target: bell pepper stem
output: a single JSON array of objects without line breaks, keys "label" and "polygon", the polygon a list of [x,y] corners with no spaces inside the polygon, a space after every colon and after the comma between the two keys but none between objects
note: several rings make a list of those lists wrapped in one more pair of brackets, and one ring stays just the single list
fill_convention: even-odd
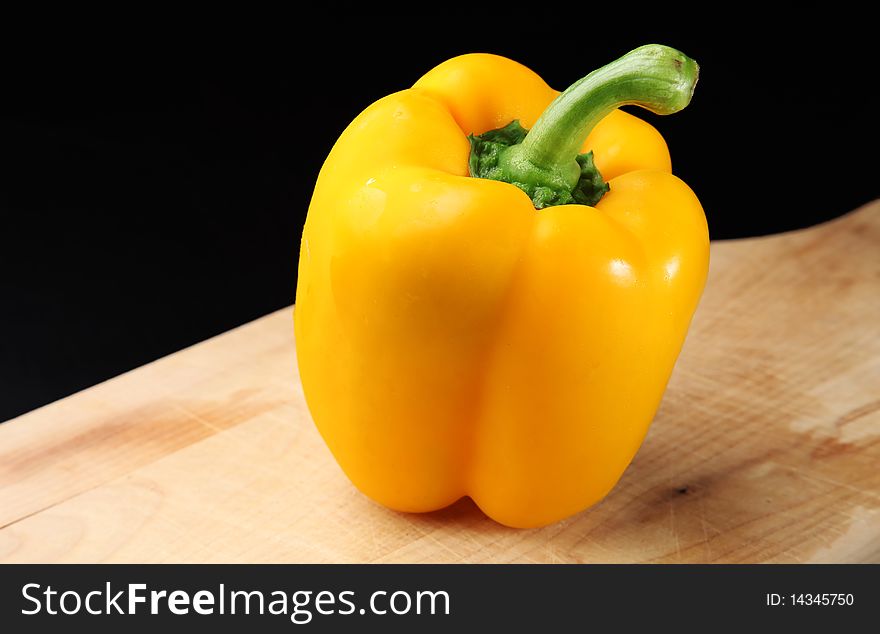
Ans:
[{"label": "bell pepper stem", "polygon": [[[699,68],[695,61],[675,49],[661,45],[651,44],[636,49],[576,82],[555,99],[519,143],[505,146],[495,153],[494,165],[477,175],[515,184],[531,196],[537,208],[550,205],[593,200],[594,194],[599,197],[608,189],[592,162],[591,155],[579,155],[581,147],[594,126],[613,110],[624,105],[636,105],[661,115],[678,112],[689,104],[697,82]],[[585,185],[589,185],[589,193],[585,196]]]},{"label": "bell pepper stem", "polygon": [[586,138],[598,122],[615,109],[624,105],[637,105],[657,114],[666,115],[680,111],[690,103],[698,77],[698,66],[696,62],[675,49],[660,45],[647,45],[636,49],[581,79],[557,97],[545,111],[521,143],[521,151],[526,159],[535,166],[547,169],[574,162]]}]

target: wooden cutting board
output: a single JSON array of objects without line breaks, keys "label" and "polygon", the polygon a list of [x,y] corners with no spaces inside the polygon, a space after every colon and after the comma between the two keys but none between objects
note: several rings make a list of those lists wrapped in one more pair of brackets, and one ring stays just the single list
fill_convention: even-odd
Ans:
[{"label": "wooden cutting board", "polygon": [[339,470],[310,420],[297,378],[290,308],[281,311],[21,417],[0,426],[0,562],[880,562],[880,200],[832,223],[780,236],[714,243],[709,283],[662,406],[643,447],[607,500],[580,515],[543,529],[515,530],[491,522],[467,499],[434,514],[410,515],[385,510],[358,493]]}]

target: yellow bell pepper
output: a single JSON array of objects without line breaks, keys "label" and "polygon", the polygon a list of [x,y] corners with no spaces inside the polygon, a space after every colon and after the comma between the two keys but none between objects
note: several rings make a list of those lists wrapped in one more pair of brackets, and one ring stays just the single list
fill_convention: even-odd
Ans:
[{"label": "yellow bell pepper", "polygon": [[705,216],[696,195],[672,173],[667,145],[654,127],[616,107],[632,103],[666,115],[688,104],[697,78],[697,64],[672,48],[649,44],[592,73],[560,95],[531,70],[506,58],[485,54],[464,55],[440,64],[407,89],[374,102],[349,125],[332,149],[318,177],[302,238],[295,311],[298,365],[308,407],[323,438],[348,477],[364,494],[393,509],[411,512],[435,511],[469,495],[489,517],[512,527],[534,527],[554,522],[589,507],[607,494],[635,455],[655,414],[703,288],[708,269],[709,245]]}]

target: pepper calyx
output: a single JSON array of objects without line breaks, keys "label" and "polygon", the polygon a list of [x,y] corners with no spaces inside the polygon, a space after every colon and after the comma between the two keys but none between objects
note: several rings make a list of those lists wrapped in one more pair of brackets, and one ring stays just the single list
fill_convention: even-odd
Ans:
[{"label": "pepper calyx", "polygon": [[468,135],[471,148],[468,165],[470,176],[475,177],[503,181],[516,186],[527,194],[532,200],[535,209],[564,204],[572,204],[595,205],[610,188],[593,162],[593,152],[580,154],[575,158],[580,170],[573,188],[569,183],[570,179],[557,174],[555,179],[550,174],[541,184],[528,177],[527,171],[521,179],[509,176],[521,170],[510,169],[511,165],[516,163],[515,157],[508,153],[508,149],[520,144],[528,132],[516,119],[505,126],[477,135]]},{"label": "pepper calyx", "polygon": [[552,102],[527,133],[517,122],[471,139],[471,175],[514,184],[529,195],[537,209],[553,205],[573,203],[594,205],[609,188],[594,165],[591,154],[579,154],[590,132],[610,112],[623,105],[636,105],[660,115],[672,114],[685,108],[691,100],[699,75],[699,66],[693,59],[668,46],[650,44],[635,49],[574,83]]}]

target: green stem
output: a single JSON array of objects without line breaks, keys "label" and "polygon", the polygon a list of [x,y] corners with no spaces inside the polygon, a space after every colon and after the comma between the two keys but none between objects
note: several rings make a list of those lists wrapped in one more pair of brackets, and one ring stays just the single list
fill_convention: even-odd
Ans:
[{"label": "green stem", "polygon": [[[513,183],[530,194],[538,207],[597,199],[593,193],[584,194],[584,179],[591,180],[590,191],[594,192],[598,178],[598,197],[608,189],[589,156],[579,156],[580,149],[593,127],[614,109],[624,105],[636,105],[662,115],[677,112],[689,104],[698,76],[698,66],[696,62],[675,49],[660,45],[646,45],[632,51],[615,61],[591,73],[571,86],[551,103],[533,127],[518,144],[494,148],[491,169],[475,175]],[[471,165],[476,165],[481,158],[472,156]],[[483,151],[474,144],[474,152]]]},{"label": "green stem", "polygon": [[523,155],[535,166],[546,168],[574,162],[586,138],[597,123],[615,109],[624,105],[636,105],[662,115],[676,113],[688,105],[697,82],[698,66],[694,61],[675,49],[659,45],[646,45],[634,50],[615,61],[587,75],[558,96],[544,112],[521,144]]}]

